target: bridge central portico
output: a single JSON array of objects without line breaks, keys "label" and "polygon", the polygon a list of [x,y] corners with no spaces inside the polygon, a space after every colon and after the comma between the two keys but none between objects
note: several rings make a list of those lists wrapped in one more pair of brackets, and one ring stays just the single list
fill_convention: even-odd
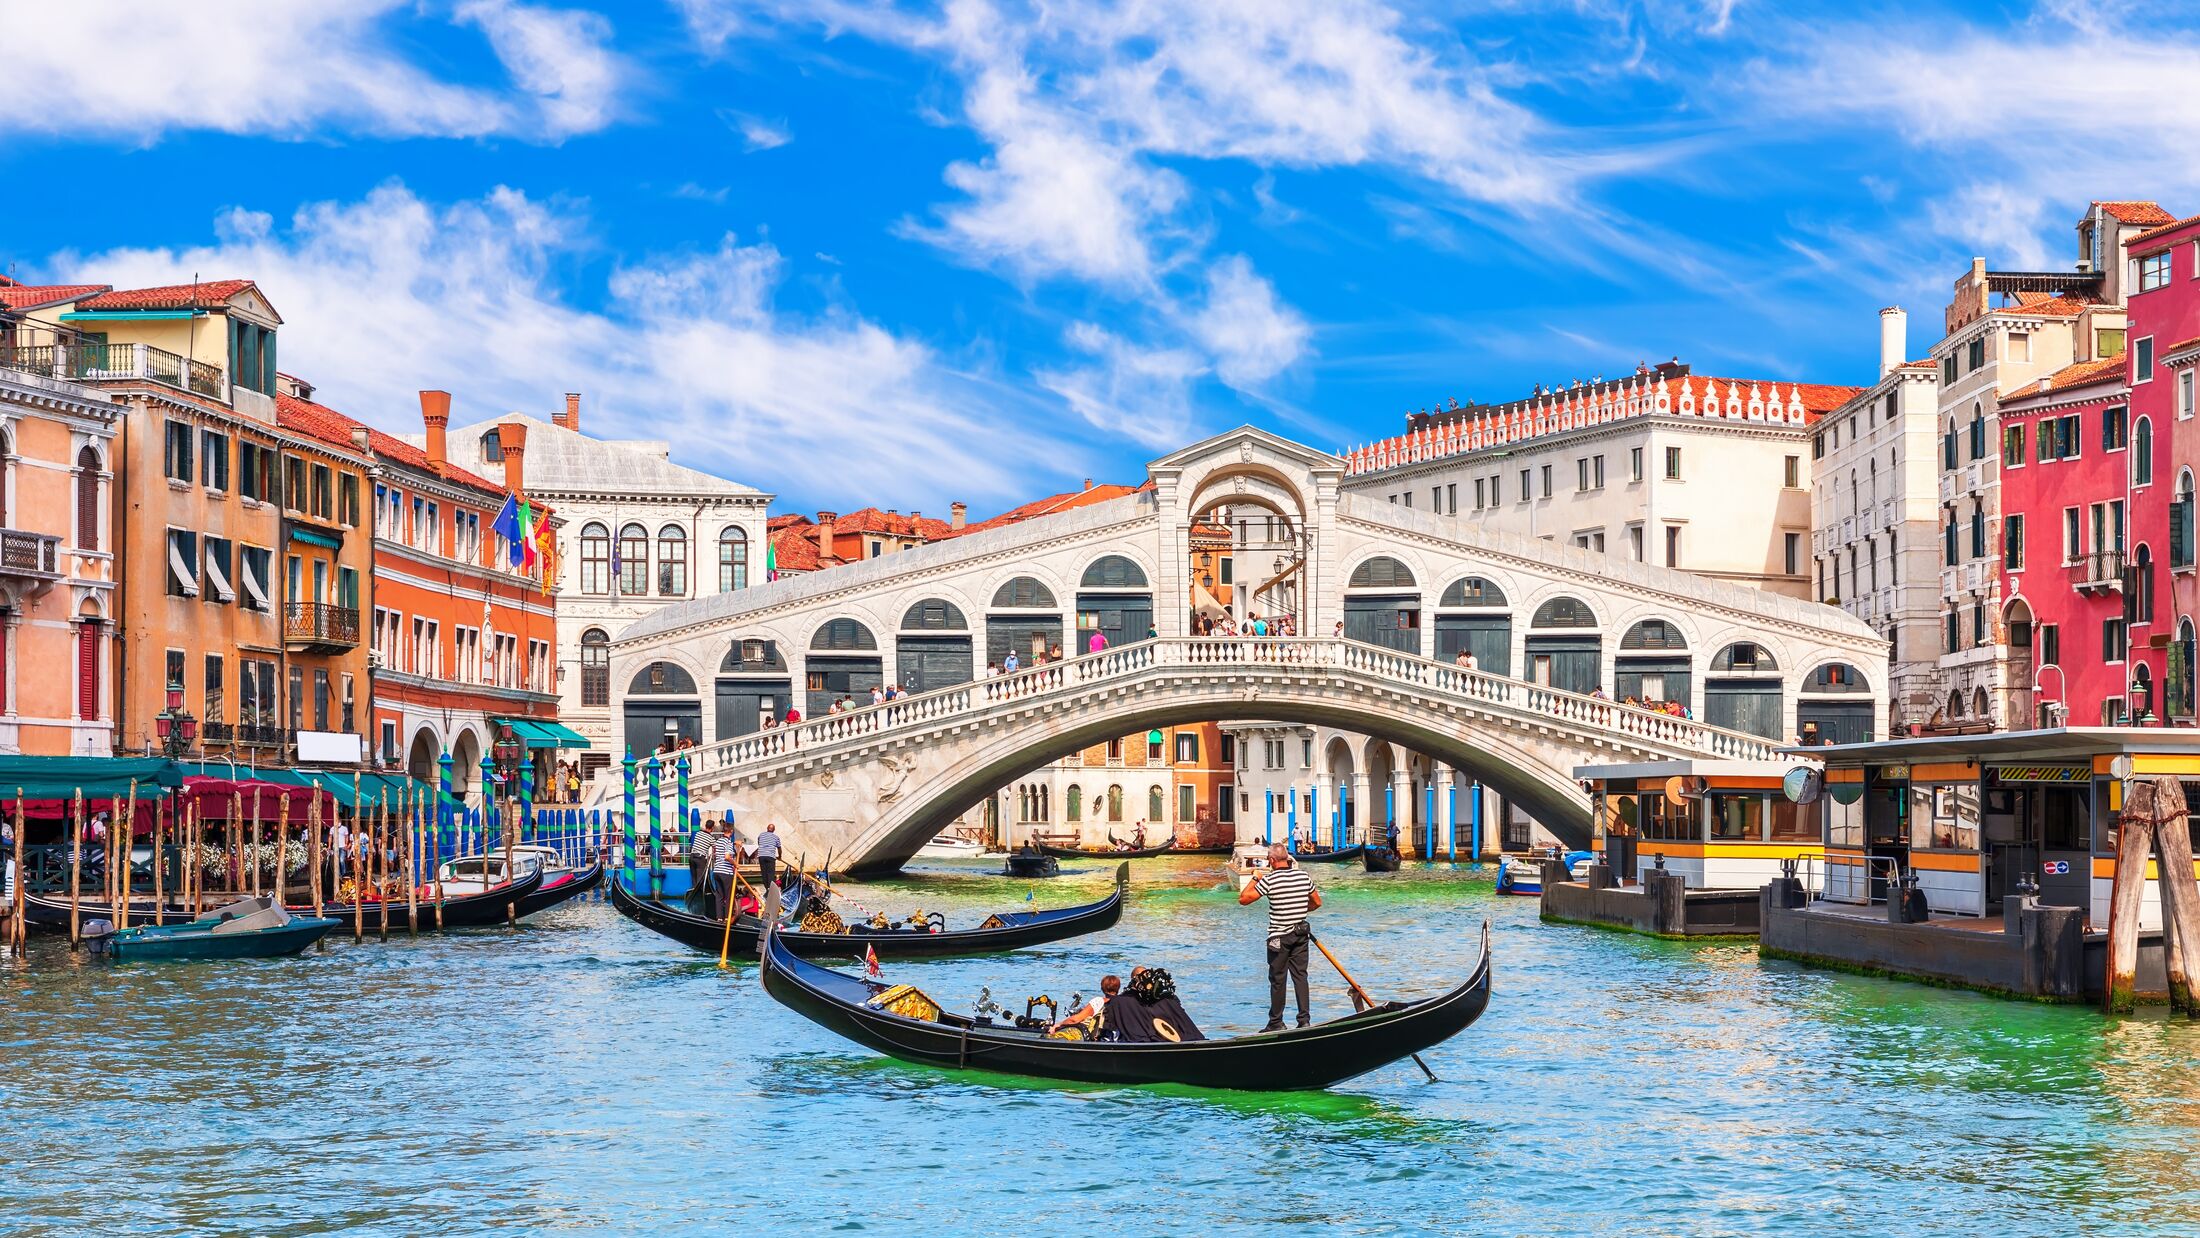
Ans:
[{"label": "bridge central portico", "polygon": [[[658,611],[616,637],[610,675],[632,750],[646,754],[667,731],[702,736],[692,780],[697,797],[728,796],[753,820],[776,819],[797,846],[850,870],[894,868],[938,829],[1012,779],[1078,748],[1156,727],[1257,717],[1357,730],[1469,770],[1562,836],[1587,837],[1588,802],[1570,775],[1576,764],[1691,755],[1763,758],[1809,718],[1860,718],[1876,732],[1886,650],[1874,632],[1839,611],[1545,541],[1475,531],[1464,522],[1343,490],[1343,460],[1247,427],[1155,461],[1147,488],[1125,497]],[[1201,615],[1290,620],[1291,639],[1194,636]],[[900,682],[911,696],[827,717],[824,702]],[[1702,722],[1614,703],[1616,697],[1680,701]],[[764,727],[791,706],[805,713],[799,725]]]}]

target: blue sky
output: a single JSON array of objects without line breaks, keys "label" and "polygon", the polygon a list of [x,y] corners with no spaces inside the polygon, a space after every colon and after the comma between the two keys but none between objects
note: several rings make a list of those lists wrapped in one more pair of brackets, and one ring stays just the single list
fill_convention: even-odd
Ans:
[{"label": "blue sky", "polygon": [[1360,4],[1345,0],[1213,0],[1199,4],[642,1],[605,5],[373,0],[177,5],[171,2],[0,8],[12,86],[0,157],[0,195],[0,266],[19,278],[138,283],[251,275],[285,315],[283,361],[345,412],[400,429],[417,428],[416,388],[451,389],[461,420],[518,409],[545,415],[579,389],[591,431],[671,438],[681,458],[780,494],[782,508],[994,509],[1089,478],[1137,480],[1148,458],[1245,420],[1333,449],[1395,431],[1404,412],[1448,399],[1496,399],[1677,355],[1705,372],[1840,383],[1873,377],[1879,306],[1909,307],[1913,356],[1929,345],[1950,283],[1975,253],[2003,267],[2067,267],[2088,198],[2157,198],[2179,215],[2200,211],[2200,162],[2160,154],[2200,146],[2195,21],[2158,6],[1671,3]]}]

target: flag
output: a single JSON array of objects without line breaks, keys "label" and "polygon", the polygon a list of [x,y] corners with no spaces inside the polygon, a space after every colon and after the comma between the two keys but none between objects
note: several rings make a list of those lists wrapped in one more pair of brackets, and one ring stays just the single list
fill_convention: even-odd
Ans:
[{"label": "flag", "polygon": [[507,555],[511,565],[517,566],[522,562],[520,546],[522,531],[520,526],[521,506],[517,496],[508,494],[506,501],[492,525],[493,531],[505,540]]},{"label": "flag", "polygon": [[881,973],[878,957],[875,952],[875,946],[867,944],[865,957],[866,975],[873,978],[879,977]]},{"label": "flag", "polygon": [[765,576],[766,582],[775,581],[777,577],[776,547],[772,538],[767,535],[766,544]]},{"label": "flag", "polygon": [[515,549],[515,559],[525,569],[533,568],[537,559],[537,550],[535,540],[537,535],[536,522],[537,518],[531,504],[521,498],[519,505],[519,544]]}]

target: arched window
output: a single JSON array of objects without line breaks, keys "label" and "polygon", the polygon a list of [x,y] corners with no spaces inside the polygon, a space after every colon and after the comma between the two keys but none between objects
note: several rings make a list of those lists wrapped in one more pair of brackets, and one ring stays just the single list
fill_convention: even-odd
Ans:
[{"label": "arched window", "polygon": [[1867,687],[1857,669],[1848,663],[1831,662],[1819,665],[1805,682],[1802,691],[1814,693],[1862,693],[1867,691]]},{"label": "arched window", "polygon": [[1080,583],[1082,589],[1142,589],[1148,586],[1147,576],[1135,562],[1121,555],[1108,555],[1094,561],[1083,573]]},{"label": "arched window", "polygon": [[660,529],[658,537],[658,595],[668,597],[686,596],[687,588],[687,534],[682,526],[667,524]]},{"label": "arched window", "polygon": [[76,482],[76,543],[80,549],[95,551],[101,548],[99,501],[101,463],[98,451],[87,445],[79,452]]},{"label": "arched window", "polygon": [[992,602],[994,608],[1052,609],[1058,606],[1055,597],[1047,586],[1036,578],[1028,576],[1018,576],[1004,583],[997,591]]},{"label": "arched window", "polygon": [[1712,671],[1722,673],[1776,672],[1779,668],[1775,659],[1760,645],[1750,642],[1736,642],[1720,650],[1713,662]]},{"label": "arched window", "polygon": [[2168,661],[2165,682],[2165,706],[2168,711],[2181,717],[2190,718],[2195,712],[2195,686],[2194,659],[2196,651],[2195,628],[2190,618],[2180,620],[2175,643]]},{"label": "arched window", "polygon": [[1623,651],[1643,650],[1685,650],[1687,646],[1685,638],[1676,625],[1661,619],[1646,619],[1631,626],[1620,643]]},{"label": "arched window", "polygon": [[579,544],[581,561],[581,590],[584,595],[607,595],[611,589],[611,546],[609,532],[606,526],[599,522],[590,522],[581,529]]},{"label": "arched window", "polygon": [[1072,823],[1082,822],[1082,793],[1081,788],[1073,784],[1066,789],[1065,798],[1066,821]]},{"label": "arched window", "polygon": [[1485,578],[1469,576],[1454,582],[1442,593],[1439,603],[1440,609],[1502,608],[1507,605],[1506,595],[1499,586]]},{"label": "arched window", "polygon": [[1947,707],[1947,715],[1950,719],[1964,717],[1964,699],[1960,690],[1951,690],[1948,697]]},{"label": "arched window", "polygon": [[1984,719],[1990,717],[1991,709],[1988,696],[1983,686],[1974,689],[1971,703],[1973,715],[1979,718]]},{"label": "arched window", "polygon": [[607,633],[602,628],[591,628],[584,631],[580,639],[581,685],[581,705],[586,706],[607,706],[609,702],[609,642]]},{"label": "arched window", "polygon": [[851,618],[839,618],[827,622],[814,634],[810,648],[814,651],[874,651],[878,648],[876,639],[867,627],[859,621]]},{"label": "arched window", "polygon": [[614,569],[619,581],[619,592],[626,596],[647,596],[649,580],[649,540],[646,528],[638,523],[629,523],[621,527],[615,549]]},{"label": "arched window", "polygon": [[920,601],[910,606],[902,618],[901,627],[903,631],[965,631],[968,626],[963,612],[952,602],[935,598]]},{"label": "arched window", "polygon": [[1148,820],[1157,822],[1165,819],[1166,814],[1164,794],[1162,788],[1157,785],[1150,788],[1147,807],[1147,816]]},{"label": "arched window", "polygon": [[738,526],[729,526],[721,532],[718,541],[718,588],[721,593],[736,591],[747,587],[749,554],[746,532]]},{"label": "arched window", "polygon": [[2133,664],[2128,695],[2136,718],[2153,713],[2153,695],[2152,672],[2148,663],[2142,661]]},{"label": "arched window", "polygon": [[2127,604],[2133,623],[2150,623],[2154,616],[2154,565],[2150,547],[2142,542],[2134,552],[2130,586],[2134,595]]},{"label": "arched window", "polygon": [[697,689],[693,678],[684,668],[669,662],[660,661],[651,663],[636,674],[629,687],[628,696],[659,695],[696,695]]},{"label": "arched window", "polygon": [[1120,823],[1123,819],[1123,788],[1119,785],[1111,785],[1107,792],[1107,818],[1110,823]]},{"label": "arched window", "polygon": [[1377,556],[1361,563],[1351,573],[1348,583],[1348,588],[1414,588],[1417,582],[1410,569],[1395,557]]},{"label": "arched window", "polygon": [[2133,428],[2131,453],[2132,471],[2132,484],[2137,487],[2151,484],[2153,477],[2152,442],[2151,419],[2141,416]]},{"label": "arched window", "polygon": [[2180,470],[2177,486],[2177,494],[2170,511],[2172,570],[2180,570],[2194,565],[2195,503],[2194,475],[2190,469]]},{"label": "arched window", "polygon": [[77,668],[77,718],[86,721],[98,720],[102,712],[101,649],[104,637],[104,626],[96,613],[88,608],[81,616],[78,629]]},{"label": "arched window", "polygon": [[498,463],[504,460],[499,431],[491,428],[480,437],[481,456],[485,463]]},{"label": "arched window", "polygon": [[1560,596],[1548,600],[1536,609],[1531,620],[1531,627],[1539,629],[1548,628],[1592,628],[1597,626],[1597,618],[1586,602],[1569,596]]}]

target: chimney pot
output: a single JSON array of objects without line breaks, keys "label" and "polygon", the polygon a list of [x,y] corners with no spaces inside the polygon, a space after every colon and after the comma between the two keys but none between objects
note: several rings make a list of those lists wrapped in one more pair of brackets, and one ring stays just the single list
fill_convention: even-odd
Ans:
[{"label": "chimney pot", "polygon": [[577,432],[579,427],[580,406],[581,394],[576,392],[569,392],[565,394],[565,410],[562,415],[553,415],[553,423],[565,429]]},{"label": "chimney pot", "polygon": [[352,431],[352,441],[355,449],[363,453],[368,453],[371,449],[371,432],[366,426],[356,426]]},{"label": "chimney pot", "polygon": [[1082,489],[1089,491],[1093,486],[1093,481],[1090,477],[1083,479]]},{"label": "chimney pot", "polygon": [[965,527],[967,514],[967,503],[957,501],[950,504],[950,528],[959,531]]},{"label": "chimney pot", "polygon": [[815,534],[822,566],[830,565],[833,550],[832,544],[834,524],[837,519],[837,513],[821,510],[817,514]]},{"label": "chimney pot", "polygon": [[526,448],[527,426],[519,422],[505,422],[497,427],[498,441],[503,460],[504,480],[506,488],[516,494],[525,492],[524,456]]},{"label": "chimney pot", "polygon": [[431,465],[439,469],[446,463],[446,436],[451,398],[448,392],[437,390],[422,390],[419,395],[425,433],[425,450]]},{"label": "chimney pot", "polygon": [[1899,307],[1887,307],[1880,310],[1880,365],[1879,372],[1882,377],[1893,372],[1904,364],[1907,349],[1906,334],[1906,313]]}]

